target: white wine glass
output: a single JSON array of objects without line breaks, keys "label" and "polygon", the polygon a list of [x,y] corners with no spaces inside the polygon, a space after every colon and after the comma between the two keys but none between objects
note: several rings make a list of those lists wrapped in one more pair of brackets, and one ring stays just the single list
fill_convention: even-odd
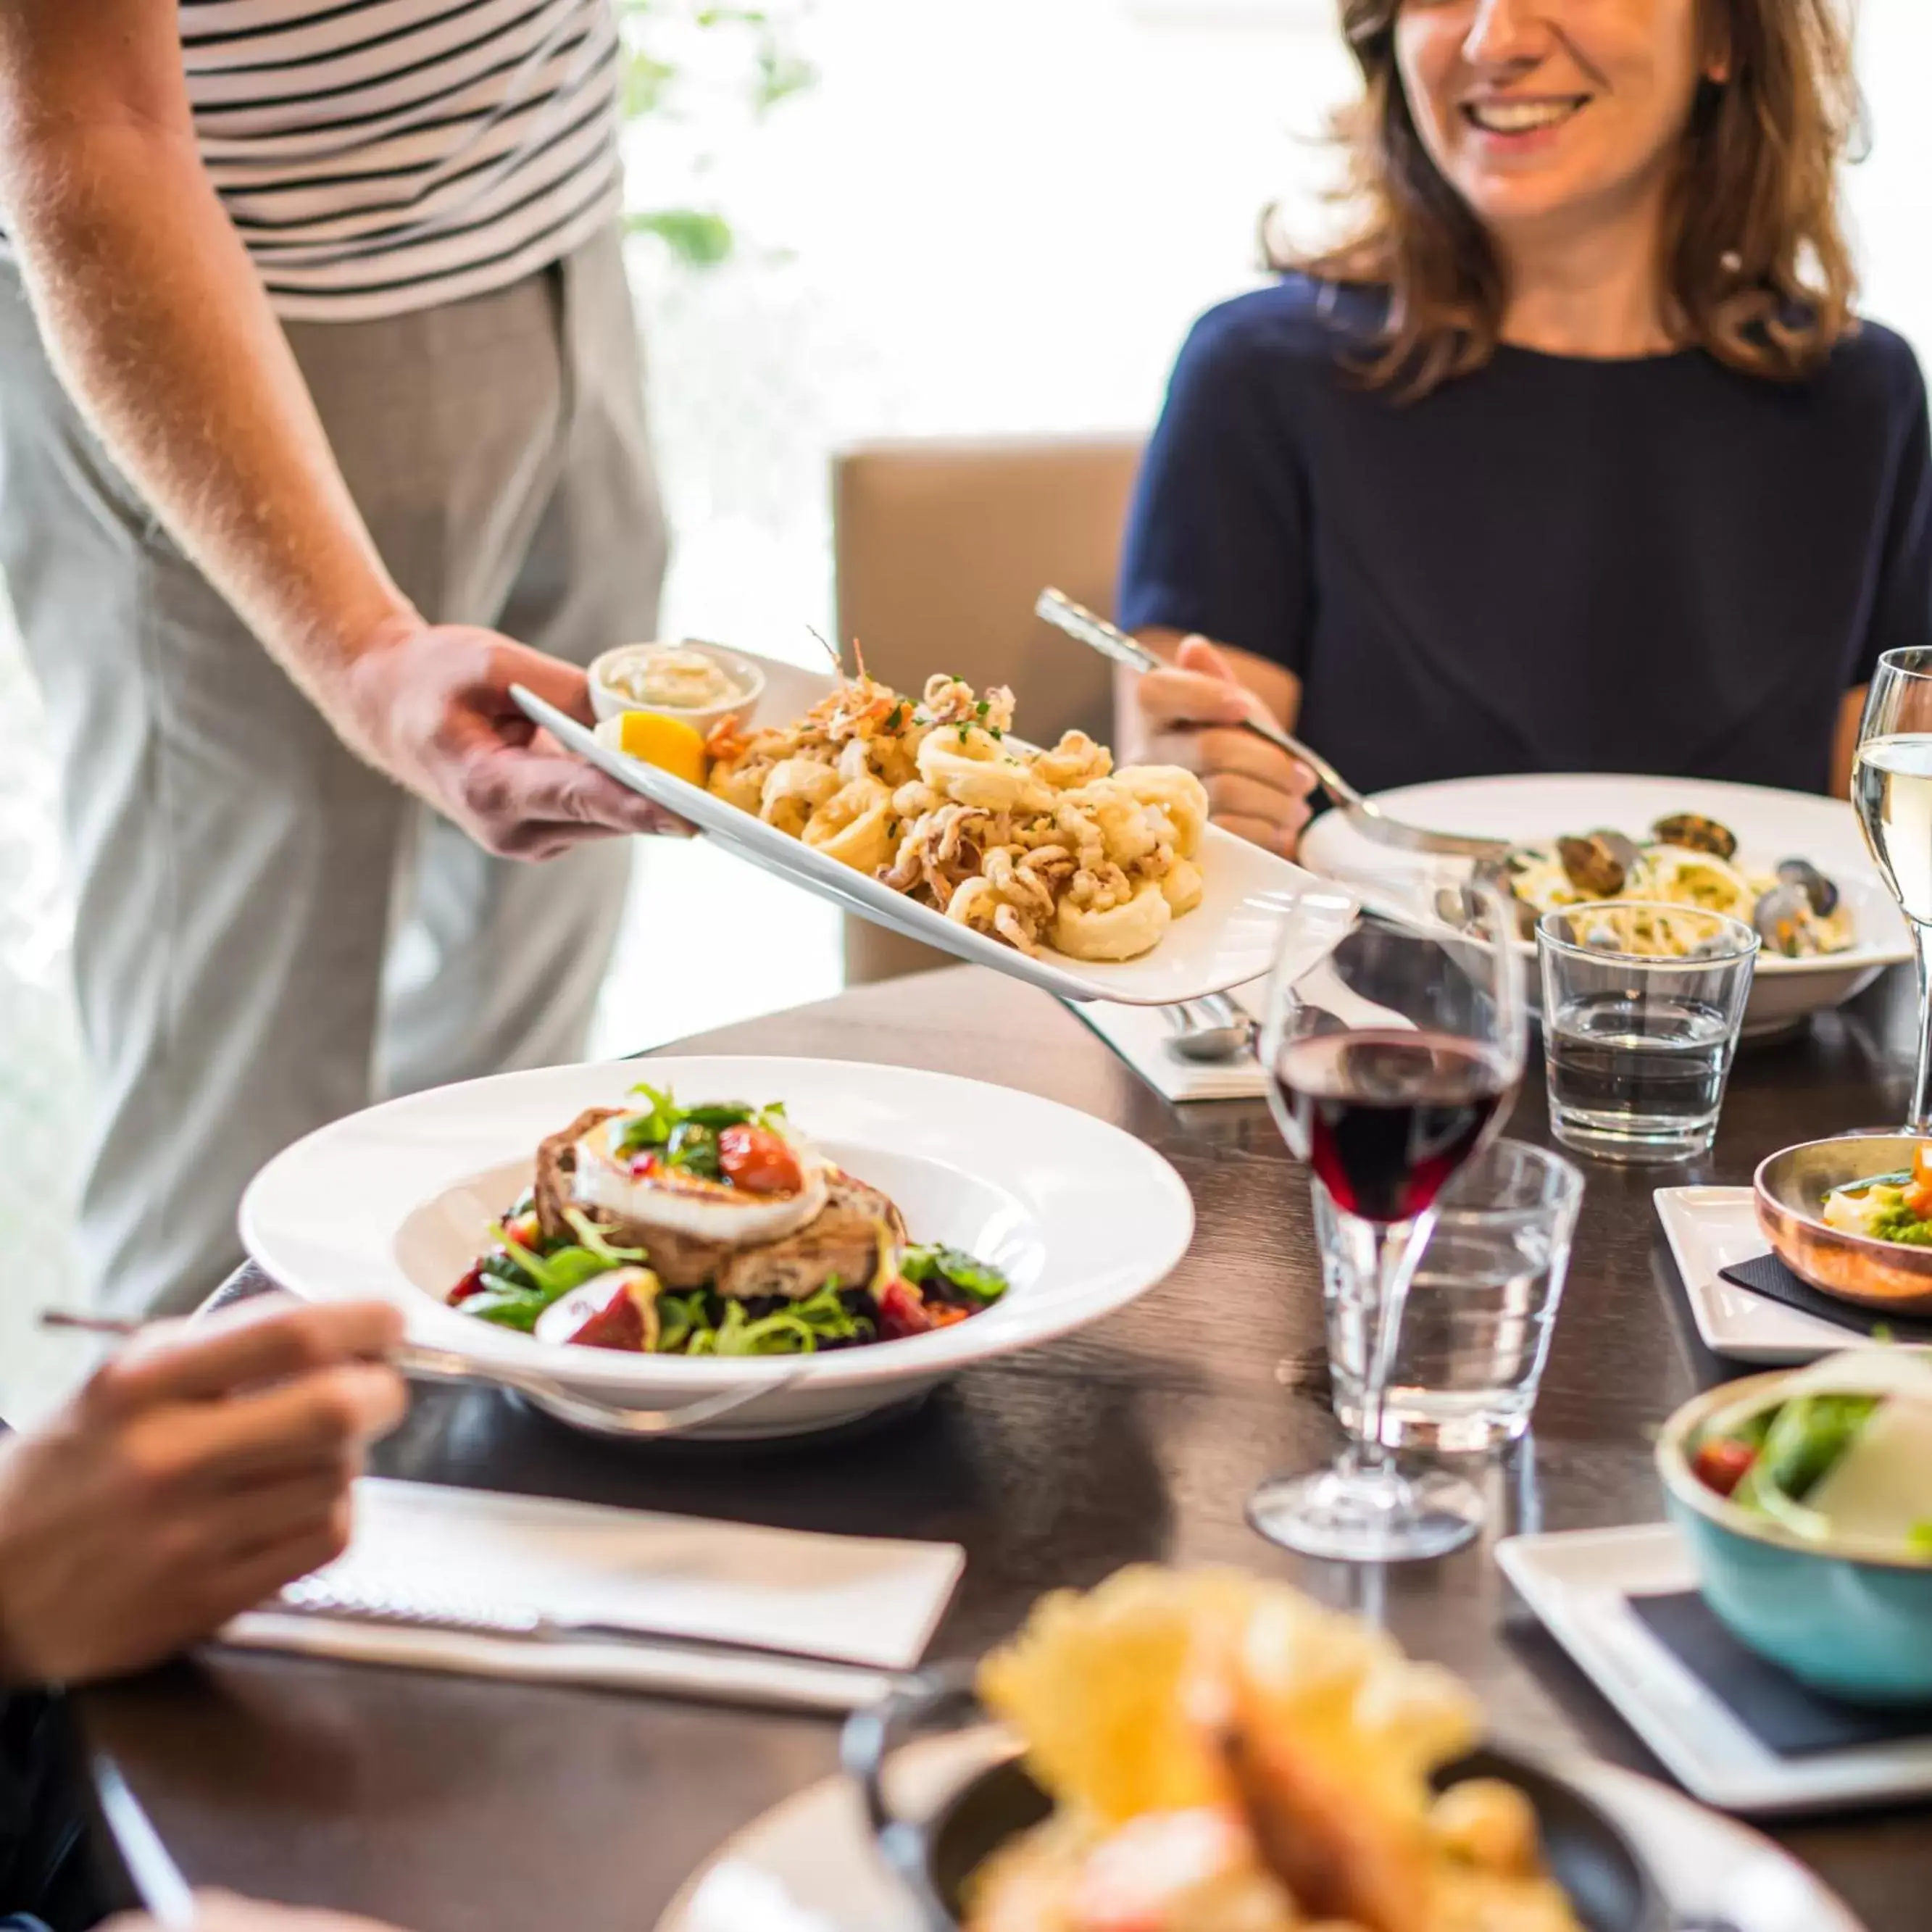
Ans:
[{"label": "white wine glass", "polygon": [[1912,647],[1883,654],[1868,688],[1853,766],[1851,796],[1871,854],[1911,926],[1917,966],[1918,996],[1918,1054],[1910,1113],[1904,1132],[1932,1136],[1932,648]]},{"label": "white wine glass", "polygon": [[1500,1130],[1522,1072],[1527,1029],[1514,910],[1486,884],[1465,887],[1453,922],[1436,911],[1435,896],[1311,879],[1288,905],[1269,988],[1261,1048],[1274,1114],[1291,1151],[1308,1165],[1320,1204],[1324,1270],[1334,1296],[1329,1344],[1362,1391],[1351,1440],[1336,1463],[1316,1473],[1270,1478],[1249,1498],[1248,1520],[1264,1537],[1308,1556],[1376,1562],[1437,1556],[1468,1540],[1482,1522],[1483,1502],[1473,1485],[1437,1466],[1405,1473],[1384,1439],[1384,1407],[1411,1277],[1432,1225],[1437,1195]]}]

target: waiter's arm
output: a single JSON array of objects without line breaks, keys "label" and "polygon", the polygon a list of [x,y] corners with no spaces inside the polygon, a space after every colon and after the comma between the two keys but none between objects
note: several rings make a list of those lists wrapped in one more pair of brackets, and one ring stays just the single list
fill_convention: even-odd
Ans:
[{"label": "waiter's arm", "polygon": [[348,491],[304,383],[259,278],[200,160],[185,83],[175,0],[8,0],[0,8],[0,200],[44,339],[64,385],[110,453],[174,538],[352,747],[500,852],[540,857],[603,830],[649,830],[662,823],[646,802],[578,762],[531,747],[532,734],[507,698],[517,680],[584,714],[582,674],[485,630],[427,625],[392,579]]}]

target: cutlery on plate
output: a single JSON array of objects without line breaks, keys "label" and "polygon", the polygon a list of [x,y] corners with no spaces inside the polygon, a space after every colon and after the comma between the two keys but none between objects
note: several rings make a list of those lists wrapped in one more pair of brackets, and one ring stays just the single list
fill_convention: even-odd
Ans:
[{"label": "cutlery on plate", "polygon": [[[1241,728],[1284,750],[1307,767],[1336,806],[1366,836],[1380,843],[1407,850],[1471,858],[1500,857],[1510,848],[1508,840],[1430,831],[1394,820],[1342,776],[1322,755],[1271,721],[1250,717],[1239,722]],[[1035,605],[1037,616],[1069,635],[1117,662],[1142,672],[1162,668],[1162,661],[1126,633],[1054,588],[1042,590]]]},{"label": "cutlery on plate", "polygon": [[92,1780],[102,1818],[137,1898],[164,1932],[190,1932],[199,1918],[193,1892],[115,1762],[104,1754],[95,1754],[92,1762]]},{"label": "cutlery on plate", "polygon": [[1168,1042],[1168,1050],[1180,1058],[1204,1064],[1233,1060],[1253,1050],[1255,1022],[1223,994],[1171,1006],[1163,1010],[1174,1030]]},{"label": "cutlery on plate", "polygon": [[[446,1384],[477,1384],[505,1388],[528,1396],[553,1416],[597,1432],[641,1439],[673,1437],[779,1394],[796,1384],[803,1372],[797,1370],[770,1380],[729,1389],[668,1409],[642,1409],[612,1404],[569,1388],[550,1376],[506,1364],[482,1362],[453,1352],[406,1342],[389,1352],[387,1360],[398,1372],[411,1380]],[[146,1324],[136,1321],[44,1309],[38,1317],[41,1327],[125,1338],[139,1333]]]}]

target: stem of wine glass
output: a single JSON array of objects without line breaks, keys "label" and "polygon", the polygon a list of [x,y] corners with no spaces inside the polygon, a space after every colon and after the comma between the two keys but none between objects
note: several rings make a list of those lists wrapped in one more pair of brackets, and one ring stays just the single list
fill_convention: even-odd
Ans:
[{"label": "stem of wine glass", "polygon": [[1910,1110],[1906,1127],[1907,1133],[1922,1136],[1932,1134],[1932,927],[1915,921],[1911,923],[1917,964],[1918,1031],[1917,1060]]},{"label": "stem of wine glass", "polygon": [[1384,1440],[1383,1424],[1387,1390],[1393,1372],[1414,1258],[1419,1253],[1427,1218],[1409,1223],[1381,1224],[1340,1213],[1337,1218],[1348,1228],[1349,1245],[1358,1262],[1368,1264],[1360,1271],[1363,1286],[1374,1284],[1375,1318],[1372,1330],[1364,1336],[1359,1428],[1344,1460],[1364,1474],[1390,1478],[1395,1474],[1395,1456]]}]

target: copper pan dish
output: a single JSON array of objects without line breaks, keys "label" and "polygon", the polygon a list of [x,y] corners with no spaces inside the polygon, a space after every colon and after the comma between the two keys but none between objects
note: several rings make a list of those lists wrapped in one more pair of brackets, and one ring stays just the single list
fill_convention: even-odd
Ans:
[{"label": "copper pan dish", "polygon": [[1932,1314],[1932,1248],[1918,1248],[1843,1232],[1828,1226],[1822,1218],[1825,1197],[1838,1186],[1910,1168],[1922,1139],[1915,1136],[1896,1134],[1850,1136],[1804,1143],[1775,1154],[1761,1163],[1754,1179],[1754,1197],[1757,1222],[1774,1251],[1792,1271],[1821,1292],[1866,1308],[1913,1315]]}]

